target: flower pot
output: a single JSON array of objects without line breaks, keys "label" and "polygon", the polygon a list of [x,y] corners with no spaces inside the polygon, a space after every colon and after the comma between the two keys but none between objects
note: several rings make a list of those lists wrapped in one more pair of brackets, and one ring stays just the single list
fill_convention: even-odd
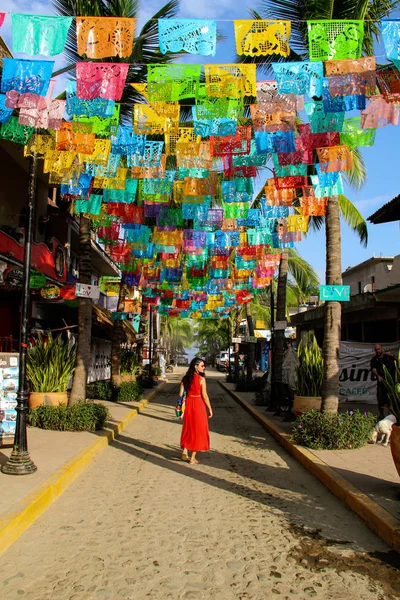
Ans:
[{"label": "flower pot", "polygon": [[393,459],[396,468],[400,477],[400,426],[393,425],[390,440],[390,446]]},{"label": "flower pot", "polygon": [[55,406],[62,404],[67,404],[68,400],[68,396],[67,392],[31,392],[29,396],[29,408],[35,408],[42,405]]},{"label": "flower pot", "polygon": [[134,375],[121,375],[120,377],[120,381],[123,382],[132,382],[136,381],[136,376]]},{"label": "flower pot", "polygon": [[320,396],[316,397],[308,396],[299,396],[295,395],[293,405],[293,411],[296,416],[298,416],[303,413],[315,409],[320,410],[321,408],[322,399]]}]

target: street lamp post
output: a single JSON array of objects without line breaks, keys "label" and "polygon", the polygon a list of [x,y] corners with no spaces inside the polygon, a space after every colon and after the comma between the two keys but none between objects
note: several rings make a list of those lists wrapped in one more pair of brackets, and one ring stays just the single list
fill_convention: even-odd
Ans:
[{"label": "street lamp post", "polygon": [[36,153],[30,158],[28,192],[28,209],[27,220],[25,227],[23,278],[23,287],[21,311],[20,339],[19,348],[19,382],[17,395],[16,418],[16,426],[13,449],[9,460],[2,467],[2,473],[13,475],[26,475],[34,472],[38,469],[31,459],[28,451],[27,436],[28,391],[26,379],[26,369],[28,338],[28,329],[30,302],[30,280],[31,254],[33,234],[36,193],[37,163]]},{"label": "street lamp post", "polygon": [[153,331],[152,322],[152,307],[150,304],[149,311],[149,371],[148,369],[149,377],[149,381],[153,380],[152,379],[152,335]]}]

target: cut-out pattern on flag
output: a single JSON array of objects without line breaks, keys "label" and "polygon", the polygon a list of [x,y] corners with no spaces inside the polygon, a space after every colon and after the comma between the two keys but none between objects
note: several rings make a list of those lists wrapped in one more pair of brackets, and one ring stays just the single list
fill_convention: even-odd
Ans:
[{"label": "cut-out pattern on flag", "polygon": [[8,122],[13,112],[13,108],[8,108],[6,104],[6,95],[1,94],[0,97],[0,123],[4,123]]},{"label": "cut-out pattern on flag", "polygon": [[261,103],[260,104],[250,105],[250,109],[254,130],[263,130],[271,132],[276,131],[288,131],[295,128],[296,124],[296,113],[283,112],[274,110],[271,110],[271,107],[265,104]]},{"label": "cut-out pattern on flag", "polygon": [[122,96],[129,67],[129,64],[121,63],[77,62],[76,67],[76,93],[78,98],[84,100],[90,100],[98,98],[103,98],[109,100],[120,100]]},{"label": "cut-out pattern on flag", "polygon": [[365,57],[355,60],[343,60],[325,61],[325,67],[327,76],[329,77],[337,75],[346,75],[355,73],[362,74],[371,71],[375,71],[376,67],[376,63],[374,55],[369,57]]},{"label": "cut-out pattern on flag", "polygon": [[364,32],[364,22],[361,20],[351,21],[353,20],[314,20],[307,22],[309,46],[309,56],[311,61],[317,61],[349,59],[357,59],[361,57]]},{"label": "cut-out pattern on flag", "polygon": [[323,62],[287,62],[283,63],[272,63],[272,65],[276,79],[279,92],[283,94],[292,94],[301,95],[306,94],[311,97],[320,97],[322,94],[323,72]]},{"label": "cut-out pattern on flag", "polygon": [[210,147],[212,156],[236,155],[249,154],[251,141],[251,126],[242,126],[237,128],[235,136],[213,137],[210,138]]},{"label": "cut-out pattern on flag", "polygon": [[209,96],[214,97],[219,97],[242,98],[245,96],[256,96],[256,64],[240,64],[242,65],[230,64],[220,65],[204,64],[206,87],[206,91]]},{"label": "cut-out pattern on flag", "polygon": [[255,56],[262,56],[276,54],[287,57],[290,53],[289,41],[290,37],[291,27],[290,21],[253,20],[235,20],[234,25],[236,45],[236,51],[238,55]]},{"label": "cut-out pattern on flag", "polygon": [[196,98],[198,94],[199,83],[201,70],[201,65],[182,65],[174,64],[154,65],[147,66],[148,82],[148,97],[150,102],[157,101],[177,101],[187,98]]},{"label": "cut-out pattern on flag", "polygon": [[95,134],[84,134],[73,131],[72,127],[72,123],[64,122],[62,127],[56,133],[56,150],[63,151],[75,151],[84,154],[92,154],[95,146]]},{"label": "cut-out pattern on flag", "polygon": [[212,169],[212,158],[210,148],[210,142],[207,141],[203,142],[192,141],[182,145],[181,143],[176,149],[176,159],[178,167],[191,168],[201,168]]},{"label": "cut-out pattern on flag", "polygon": [[[166,167],[166,155],[162,154],[159,162],[159,166],[151,167],[137,167],[135,166],[131,167],[131,176],[136,179],[153,178],[163,178],[165,173]],[[147,142],[146,140],[145,155],[148,144],[152,144],[152,142]],[[139,157],[141,159],[145,157]]]},{"label": "cut-out pattern on flag", "polygon": [[150,105],[144,104],[134,104],[134,129],[137,134],[156,134],[161,135],[169,129],[173,129],[179,121],[180,115],[180,106],[178,103],[160,102],[154,102]]},{"label": "cut-out pattern on flag", "polygon": [[45,158],[48,154],[50,152],[55,150],[55,139],[54,135],[50,135],[34,134],[30,139],[27,144],[24,148],[24,156],[32,156],[36,153],[37,158]]},{"label": "cut-out pattern on flag", "polygon": [[307,216],[324,216],[326,213],[327,202],[327,198],[316,198],[313,186],[306,186],[302,188],[302,196],[300,199],[300,208],[302,215]]},{"label": "cut-out pattern on flag", "polygon": [[119,125],[117,135],[111,135],[112,149],[112,154],[118,154],[131,155],[138,154],[142,156],[144,155],[146,140],[146,136],[137,135],[131,127]]},{"label": "cut-out pattern on flag", "polygon": [[361,116],[355,116],[357,117],[345,118],[344,125],[340,137],[340,143],[346,145],[349,149],[353,149],[357,147],[371,146],[375,143],[376,131],[374,128],[364,129],[361,128]]},{"label": "cut-out pattern on flag", "polygon": [[152,141],[146,141],[144,147],[144,151],[142,154],[138,153],[128,156],[128,166],[137,168],[138,167],[143,169],[160,167],[161,163],[163,146],[164,146],[164,142]]},{"label": "cut-out pattern on flag", "polygon": [[83,55],[91,59],[99,59],[109,57],[116,57],[125,58],[131,56],[134,38],[134,34],[136,19],[131,18],[113,17],[78,17],[76,19],[76,30],[78,54]]},{"label": "cut-out pattern on flag", "polygon": [[236,134],[237,124],[236,120],[222,117],[211,119],[198,119],[196,115],[196,107],[192,107],[194,131],[195,135],[199,135],[200,137],[219,136],[223,137],[226,136],[233,136]]},{"label": "cut-out pattern on flag", "polygon": [[[312,133],[309,124],[298,124],[298,130],[301,138],[296,138],[296,147],[298,146],[304,149],[313,149],[318,147],[322,147],[333,146],[339,145],[340,137],[339,132]],[[308,162],[305,159],[304,162]]]},{"label": "cut-out pattern on flag", "polygon": [[210,20],[172,19],[158,19],[158,29],[160,48],[161,53],[173,52],[174,53],[182,51],[192,54],[197,54],[205,56],[211,55],[215,57],[216,45],[216,21]]},{"label": "cut-out pattern on flag", "polygon": [[361,112],[361,127],[364,129],[380,128],[389,124],[398,125],[399,119],[400,107],[394,103],[386,101],[384,97],[380,96],[373,96],[368,99],[367,108]]},{"label": "cut-out pattern on flag", "polygon": [[38,54],[46,56],[53,56],[61,53],[64,49],[69,28],[72,22],[72,17],[64,16],[49,16],[33,14],[22,14],[12,13],[12,48],[13,52],[22,52],[33,56]]},{"label": "cut-out pattern on flag", "polygon": [[391,65],[386,65],[386,66],[379,68],[376,73],[377,81],[379,89],[382,95],[387,101],[396,103],[400,102],[400,73],[398,69]]},{"label": "cut-out pattern on flag", "polygon": [[266,201],[268,206],[292,206],[293,201],[296,197],[296,189],[287,189],[277,188],[276,183],[276,179],[271,178],[267,180],[267,184],[264,188],[265,193],[266,197]]},{"label": "cut-out pattern on flag", "polygon": [[102,98],[98,98],[91,100],[85,100],[77,98],[76,89],[76,81],[67,81],[66,86],[66,112],[70,115],[91,117],[89,116],[112,117],[115,109],[115,102],[112,100],[107,100]]},{"label": "cut-out pattern on flag", "polygon": [[338,132],[342,131],[345,114],[344,112],[325,112],[322,101],[305,102],[305,110],[309,118],[310,127],[311,133],[334,132]]},{"label": "cut-out pattern on flag", "polygon": [[346,145],[324,148],[318,148],[316,149],[320,165],[321,172],[329,172],[350,170],[353,166],[353,157]]},{"label": "cut-out pattern on flag", "polygon": [[18,117],[11,116],[10,121],[1,123],[0,134],[1,138],[21,144],[27,144],[27,143],[34,132],[34,128],[32,127],[20,125],[18,121]]},{"label": "cut-out pattern on flag", "polygon": [[54,61],[33,60],[8,58],[3,58],[3,68],[1,82],[1,92],[15,91],[21,94],[27,93],[31,93],[45,96],[48,90],[54,65]]},{"label": "cut-out pattern on flag", "polygon": [[297,95],[293,93],[288,94],[279,92],[276,80],[267,80],[265,81],[258,81],[256,85],[257,91],[257,99],[258,103],[263,105],[264,110],[270,110],[271,112],[278,111],[291,113],[302,110],[304,107],[304,99],[302,95]]},{"label": "cut-out pattern on flag", "polygon": [[174,155],[177,151],[182,149],[189,143],[194,142],[198,139],[200,139],[195,133],[193,127],[179,127],[177,131],[176,130],[168,131],[165,135],[165,151],[167,155]]},{"label": "cut-out pattern on flag", "polygon": [[101,195],[91,194],[88,200],[81,200],[79,199],[75,201],[74,206],[74,213],[84,213],[92,215],[100,215],[101,209],[101,205],[103,197]]},{"label": "cut-out pattern on flag", "polygon": [[255,131],[254,136],[258,154],[266,154],[272,152],[281,152],[286,153],[294,152],[296,149],[294,135],[294,131],[283,132],[279,131],[277,132]]},{"label": "cut-out pattern on flag", "polygon": [[331,95],[329,88],[329,79],[324,77],[323,84],[322,99],[323,107],[325,112],[344,112],[352,110],[364,110],[366,107],[366,99],[365,95],[334,96]]},{"label": "cut-out pattern on flag", "polygon": [[381,30],[387,58],[391,59],[391,60],[400,58],[400,19],[390,20],[383,19],[385,20],[381,20]]},{"label": "cut-out pattern on flag", "polygon": [[107,117],[93,116],[89,117],[83,116],[73,116],[73,129],[80,132],[80,128],[87,127],[88,131],[100,137],[108,137],[112,134],[115,135],[118,129],[120,113],[120,103],[115,105],[114,113],[112,117]]},{"label": "cut-out pattern on flag", "polygon": [[[243,98],[229,98],[207,97],[204,85],[204,96],[203,93],[196,103],[196,115],[198,120],[207,119],[227,118],[236,120],[244,115],[244,103]],[[199,85],[201,89],[203,84]]]}]

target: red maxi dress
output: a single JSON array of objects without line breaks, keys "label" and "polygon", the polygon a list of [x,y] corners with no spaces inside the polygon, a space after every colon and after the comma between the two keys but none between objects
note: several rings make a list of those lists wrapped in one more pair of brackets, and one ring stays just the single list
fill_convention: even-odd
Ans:
[{"label": "red maxi dress", "polygon": [[206,451],[210,449],[210,444],[208,420],[207,408],[201,393],[201,376],[195,373],[190,387],[187,391],[186,403],[183,422],[183,427],[180,446],[194,452],[201,451]]}]

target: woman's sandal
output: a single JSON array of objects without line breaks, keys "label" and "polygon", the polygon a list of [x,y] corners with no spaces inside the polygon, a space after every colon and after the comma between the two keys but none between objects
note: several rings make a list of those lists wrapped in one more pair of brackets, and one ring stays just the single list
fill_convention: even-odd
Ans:
[{"label": "woman's sandal", "polygon": [[183,461],[188,462],[189,460],[189,456],[187,454],[183,453],[182,452],[181,459]]},{"label": "woman's sandal", "polygon": [[199,464],[199,461],[196,459],[190,459],[189,462],[191,464]]}]

